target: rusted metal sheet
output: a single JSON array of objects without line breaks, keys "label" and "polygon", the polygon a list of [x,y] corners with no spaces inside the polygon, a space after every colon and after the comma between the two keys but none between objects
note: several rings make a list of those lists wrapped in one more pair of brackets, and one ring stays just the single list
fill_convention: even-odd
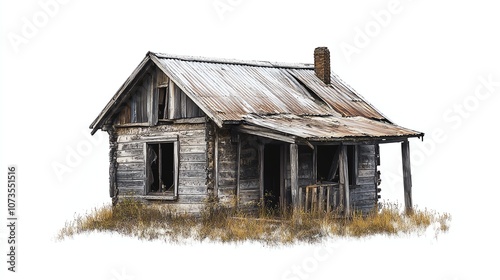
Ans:
[{"label": "rusted metal sheet", "polygon": [[370,138],[374,137],[378,138],[387,137],[417,137],[422,135],[422,133],[408,129],[389,123],[368,119],[364,117],[347,117],[325,116],[307,116],[285,115],[276,115],[274,116],[248,116],[245,120],[246,123],[286,134],[291,135],[312,141],[320,141],[337,140],[345,138]]},{"label": "rusted metal sheet", "polygon": [[344,117],[352,117],[359,116],[382,120],[387,120],[382,114],[353,89],[349,86],[335,74],[332,74],[331,81],[329,85],[324,84],[321,80],[317,78],[314,72],[300,69],[289,69],[288,71],[299,80],[325,102]]},{"label": "rusted metal sheet", "polygon": [[210,118],[220,127],[226,124],[244,123],[273,130],[308,139],[333,139],[347,137],[419,136],[424,134],[419,132],[403,128],[393,124],[375,108],[337,76],[332,73],[331,84],[326,84],[316,76],[313,64],[291,64],[251,61],[244,61],[221,59],[216,60],[205,58],[169,55],[150,52],[124,85],[92,124],[93,133],[115,114],[112,108],[120,106],[124,99],[119,97],[125,93],[126,85],[132,81],[146,64],[151,61],[157,66]]},{"label": "rusted metal sheet", "polygon": [[[225,60],[221,61],[154,54],[166,70],[185,86],[186,91],[190,91],[198,97],[200,101],[213,110],[223,121],[230,120],[238,120],[250,113],[266,115],[273,114],[318,115],[334,115],[351,117],[358,116],[383,120],[387,119],[337,76],[333,73],[330,85],[324,84],[315,74],[313,66],[305,64],[283,64],[263,62],[240,62],[232,60]],[[318,96],[322,100],[318,102],[310,92]]]},{"label": "rusted metal sheet", "polygon": [[327,105],[317,101],[308,92],[294,77],[283,68],[256,66],[250,66],[246,64],[232,64],[212,63],[196,61],[190,61],[160,57],[159,60],[164,68],[172,78],[182,84],[184,90],[195,95],[195,99],[203,104],[202,106],[213,112],[215,116],[223,121],[240,121],[247,115],[251,113],[264,115],[289,113],[299,115],[329,115],[336,114]]}]

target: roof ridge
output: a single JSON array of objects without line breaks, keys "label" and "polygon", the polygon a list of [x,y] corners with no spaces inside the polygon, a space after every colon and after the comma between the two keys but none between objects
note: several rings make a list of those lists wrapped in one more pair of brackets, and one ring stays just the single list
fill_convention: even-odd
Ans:
[{"label": "roof ridge", "polygon": [[280,68],[305,69],[314,69],[314,64],[310,63],[293,63],[275,62],[252,60],[243,60],[220,58],[213,58],[198,56],[177,55],[153,52],[149,51],[147,55],[152,55],[158,58],[169,59],[173,59],[186,61],[201,62],[212,63],[227,64],[231,64],[253,66],[259,67]]}]

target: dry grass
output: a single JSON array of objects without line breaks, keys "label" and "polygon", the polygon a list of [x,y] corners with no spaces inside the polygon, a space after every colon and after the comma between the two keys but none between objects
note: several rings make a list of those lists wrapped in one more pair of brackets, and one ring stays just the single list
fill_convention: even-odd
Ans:
[{"label": "dry grass", "polygon": [[98,209],[94,209],[89,213],[75,217],[73,221],[67,223],[60,231],[57,238],[61,240],[79,233],[97,231],[114,232],[149,240],[159,239],[177,241],[192,239],[201,241],[210,240],[221,242],[232,242],[255,241],[273,245],[286,244],[297,242],[318,242],[329,236],[347,236],[360,237],[378,234],[395,235],[424,232],[429,226],[434,225],[435,235],[448,230],[451,217],[448,213],[441,214],[434,211],[415,209],[412,214],[406,215],[397,204],[384,204],[381,208],[367,215],[355,213],[350,218],[340,218],[334,214],[320,216],[307,213],[301,213],[293,215],[276,213],[276,211],[262,210],[258,213],[250,214],[223,207],[213,203],[208,203],[204,211],[197,217],[173,212],[164,206],[146,205],[131,199],[125,199],[116,206],[104,206]]}]

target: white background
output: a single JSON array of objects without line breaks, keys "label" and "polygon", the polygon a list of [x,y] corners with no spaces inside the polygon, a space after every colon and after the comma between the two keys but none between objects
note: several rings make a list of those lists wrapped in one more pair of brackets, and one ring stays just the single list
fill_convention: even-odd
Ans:
[{"label": "white background", "polygon": [[[0,226],[0,279],[171,279],[175,278],[264,279],[499,279],[498,263],[500,249],[498,219],[499,184],[498,109],[500,102],[500,17],[494,1],[273,1],[223,0],[186,1],[92,1],[1,0],[1,133],[1,168],[5,182],[8,164],[18,164],[18,195],[18,273],[7,272],[7,226]],[[287,62],[313,62],[313,49],[318,46],[329,46],[332,56],[332,70],[396,123],[426,133],[425,141],[411,140],[414,204],[453,214],[450,232],[435,238],[432,229],[419,236],[388,237],[378,236],[362,239],[332,239],[322,244],[270,248],[259,244],[224,245],[205,242],[170,243],[141,241],[110,234],[87,234],[59,242],[53,240],[57,232],[73,215],[110,202],[108,195],[108,136],[101,132],[90,138],[88,126],[94,119],[148,51],[187,55]],[[401,167],[400,144],[389,144],[381,147],[383,198],[393,202],[403,202],[401,178],[398,174]],[[0,196],[3,225],[6,221],[6,181]],[[298,267],[305,274],[294,274],[292,267]]]}]

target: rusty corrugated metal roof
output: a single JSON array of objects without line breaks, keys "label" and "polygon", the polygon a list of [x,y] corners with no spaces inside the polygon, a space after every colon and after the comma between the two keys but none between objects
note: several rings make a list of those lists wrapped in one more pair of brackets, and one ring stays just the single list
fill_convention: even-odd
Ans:
[{"label": "rusty corrugated metal roof", "polygon": [[286,115],[260,116],[252,115],[245,118],[245,123],[279,132],[284,134],[298,137],[312,141],[319,141],[338,140],[346,138],[369,138],[374,137],[378,138],[391,137],[417,137],[422,135],[422,133],[395,125],[395,124],[388,123],[363,117],[348,117],[326,116],[306,116]]},{"label": "rusty corrugated metal roof", "polygon": [[225,60],[212,60],[204,58],[183,57],[160,54],[153,54],[161,65],[164,71],[176,81],[181,84],[184,90],[196,96],[201,106],[212,110],[215,116],[223,122],[228,121],[239,121],[249,114],[267,115],[272,114],[293,114],[298,116],[311,115],[328,115],[352,117],[359,116],[388,121],[385,117],[342,81],[336,75],[332,75],[331,84],[325,85],[315,74],[313,65],[307,64],[291,64],[247,61]]},{"label": "rusty corrugated metal roof", "polygon": [[336,139],[346,137],[409,137],[422,136],[422,133],[395,125],[336,75],[332,74],[330,84],[326,84],[315,75],[314,66],[310,64],[299,64],[233,60],[171,55],[150,52],[91,125],[94,132],[110,119],[124,100],[122,96],[131,80],[135,79],[135,75],[151,61],[155,64],[168,76],[219,126],[240,123],[268,129],[301,138],[319,140]]}]

